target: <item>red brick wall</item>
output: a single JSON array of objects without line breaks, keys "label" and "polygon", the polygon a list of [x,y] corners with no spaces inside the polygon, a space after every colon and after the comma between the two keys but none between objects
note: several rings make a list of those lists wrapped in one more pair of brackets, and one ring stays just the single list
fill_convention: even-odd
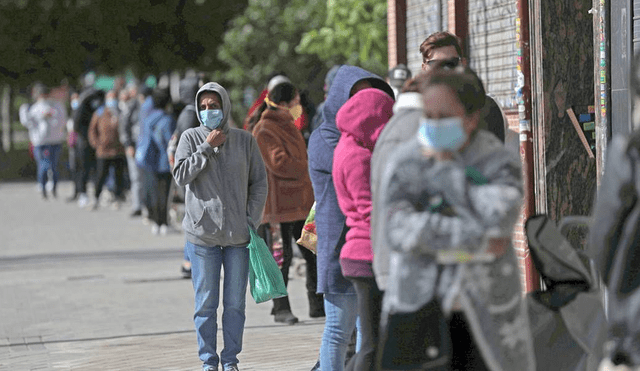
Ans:
[{"label": "red brick wall", "polygon": [[455,33],[456,19],[455,4],[456,0],[448,0],[447,4],[448,8],[448,31],[452,33]]},{"label": "red brick wall", "polygon": [[[521,270],[521,278],[522,288],[526,287],[525,280],[526,282],[525,269],[525,258],[528,252],[527,245],[528,247],[524,229],[524,204],[522,210],[521,208],[520,216],[516,224],[512,235],[514,248],[517,254],[519,266]],[[506,113],[509,129],[519,132],[519,117],[517,112]]]},{"label": "red brick wall", "polygon": [[393,66],[397,65],[397,43],[396,20],[396,0],[388,0],[387,22],[388,42],[388,64],[389,70]]},{"label": "red brick wall", "polygon": [[388,40],[388,68],[390,69],[401,63],[407,65],[406,28],[406,0],[388,0],[387,24]]}]

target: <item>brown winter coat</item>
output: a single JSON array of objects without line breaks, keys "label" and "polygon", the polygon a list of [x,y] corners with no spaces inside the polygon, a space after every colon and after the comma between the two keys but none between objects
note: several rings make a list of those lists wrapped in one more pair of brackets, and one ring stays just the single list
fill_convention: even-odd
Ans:
[{"label": "brown winter coat", "polygon": [[303,136],[294,124],[293,118],[288,111],[281,109],[266,109],[253,130],[253,134],[258,144],[267,170],[268,186],[268,194],[263,217],[263,223],[274,223],[289,222],[306,219],[314,201],[312,184],[308,172],[308,162],[306,146]]},{"label": "brown winter coat", "polygon": [[88,137],[90,145],[96,150],[96,156],[99,158],[112,158],[124,155],[124,148],[119,139],[119,132],[118,115],[111,112],[111,110],[104,108],[101,114],[95,113],[92,118],[89,128]]}]

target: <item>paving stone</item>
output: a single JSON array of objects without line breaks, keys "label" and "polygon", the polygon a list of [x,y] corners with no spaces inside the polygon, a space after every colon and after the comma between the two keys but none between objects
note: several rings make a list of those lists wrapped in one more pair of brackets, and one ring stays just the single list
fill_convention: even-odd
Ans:
[{"label": "paving stone", "polygon": [[[179,267],[182,260],[183,236],[178,234],[161,237],[151,235],[150,228],[139,220],[129,218],[126,205],[118,211],[103,209],[93,213],[62,201],[71,191],[71,183],[63,182],[59,187],[60,200],[42,201],[35,190],[35,183],[0,183],[0,207],[13,213],[0,213],[0,233],[3,237],[3,248],[0,252],[0,319],[0,371],[33,370],[199,370],[201,363],[198,358],[196,337],[193,327],[193,291],[190,280],[181,279]],[[309,370],[317,361],[324,320],[309,318],[304,280],[291,271],[289,288],[292,310],[302,321],[294,326],[275,324],[270,313],[271,303],[256,304],[247,292],[247,317],[243,351],[239,356],[241,370]],[[218,333],[219,349],[223,344],[221,328]],[[295,357],[286,356],[294,349]],[[222,323],[220,306],[218,323]]]}]

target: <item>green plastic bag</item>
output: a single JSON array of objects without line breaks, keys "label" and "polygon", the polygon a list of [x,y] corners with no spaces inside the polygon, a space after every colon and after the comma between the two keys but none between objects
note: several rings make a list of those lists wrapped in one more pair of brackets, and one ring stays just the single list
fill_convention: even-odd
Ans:
[{"label": "green plastic bag", "polygon": [[268,247],[265,242],[257,233],[254,229],[249,227],[251,238],[248,246],[250,262],[249,279],[251,294],[257,304],[276,298],[287,296],[287,290],[281,272]]}]

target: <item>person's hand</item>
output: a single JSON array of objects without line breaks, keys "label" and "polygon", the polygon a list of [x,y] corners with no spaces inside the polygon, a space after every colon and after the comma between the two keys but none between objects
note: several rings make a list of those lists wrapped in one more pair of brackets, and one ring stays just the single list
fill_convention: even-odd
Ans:
[{"label": "person's hand", "polygon": [[223,144],[226,140],[226,137],[222,130],[218,129],[213,129],[208,135],[206,139],[206,142],[210,144],[211,147],[218,147]]},{"label": "person's hand", "polygon": [[135,148],[132,146],[128,146],[126,149],[126,155],[129,157],[134,157],[135,153]]},{"label": "person's hand", "polygon": [[450,161],[454,159],[453,152],[449,151],[437,151],[430,148],[423,148],[422,151],[423,155],[426,157],[432,158],[438,161]]},{"label": "person's hand", "polygon": [[447,151],[444,151],[440,152],[435,152],[434,157],[436,160],[441,161],[450,161],[454,159],[453,154],[453,152]]}]

